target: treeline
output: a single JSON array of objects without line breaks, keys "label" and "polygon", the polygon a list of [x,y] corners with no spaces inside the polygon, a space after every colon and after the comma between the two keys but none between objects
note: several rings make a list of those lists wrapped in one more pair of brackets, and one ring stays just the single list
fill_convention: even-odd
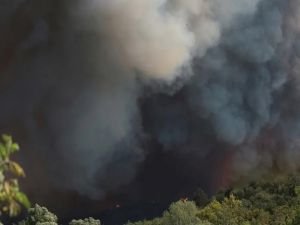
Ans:
[{"label": "treeline", "polygon": [[181,201],[171,204],[170,208],[164,212],[162,217],[133,223],[130,222],[126,225],[300,225],[300,179],[296,176],[278,178],[272,181],[253,182],[246,186],[232,189],[216,194],[211,200],[207,200],[203,192],[197,193],[192,201]]},{"label": "treeline", "polygon": [[[197,191],[192,200],[181,200],[172,204],[169,209],[164,212],[162,216],[154,219],[135,222],[129,222],[125,225],[300,225],[300,180],[298,176],[289,176],[270,181],[256,182],[251,183],[247,186],[231,189],[218,193],[209,200],[202,190]],[[58,219],[53,213],[49,212],[46,208],[35,205],[35,207],[28,210],[28,217],[16,225],[58,225]],[[68,225],[100,225],[100,221],[92,218],[81,220],[73,220]]]}]

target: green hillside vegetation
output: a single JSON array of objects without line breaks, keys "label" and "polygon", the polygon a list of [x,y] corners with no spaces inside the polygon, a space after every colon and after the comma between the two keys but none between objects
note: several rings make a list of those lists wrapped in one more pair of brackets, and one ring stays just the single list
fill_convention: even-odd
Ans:
[{"label": "green hillside vegetation", "polygon": [[[130,222],[126,225],[300,225],[300,185],[298,176],[290,176],[283,178],[278,178],[274,181],[254,182],[246,186],[225,191],[217,194],[208,202],[202,200],[206,198],[196,196],[194,201],[181,201],[171,204],[170,208],[161,217],[146,221],[141,221],[133,223]],[[202,202],[198,202],[199,198]]]}]

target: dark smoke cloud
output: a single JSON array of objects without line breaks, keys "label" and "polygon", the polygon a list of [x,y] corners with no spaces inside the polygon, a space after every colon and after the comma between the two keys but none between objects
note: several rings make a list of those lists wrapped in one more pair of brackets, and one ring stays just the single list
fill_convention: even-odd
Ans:
[{"label": "dark smoke cloud", "polygon": [[[190,180],[201,179],[196,177],[199,173],[190,170],[203,169],[202,163],[210,171],[218,164],[220,156],[230,160],[232,179],[249,178],[250,172],[255,177],[275,172],[296,172],[299,168],[299,89],[300,3],[296,0],[210,0],[117,0],[69,1],[12,0],[0,2],[0,74],[0,101],[3,108],[0,112],[1,129],[8,128],[20,136],[26,147],[24,159],[29,169],[34,168],[32,173],[48,185],[75,191],[93,198],[103,198],[107,193],[116,192],[139,176],[146,160],[159,149],[165,154],[177,154],[185,160],[180,165],[184,177],[191,172]],[[212,160],[212,165],[205,164],[205,160]]]}]

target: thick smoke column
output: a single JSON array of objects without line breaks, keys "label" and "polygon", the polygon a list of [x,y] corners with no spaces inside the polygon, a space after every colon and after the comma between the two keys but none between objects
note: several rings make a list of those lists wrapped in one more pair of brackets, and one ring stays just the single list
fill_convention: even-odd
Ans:
[{"label": "thick smoke column", "polygon": [[[44,184],[75,191],[93,198],[101,198],[110,192],[116,192],[136,179],[147,157],[159,149],[164,153],[176,154],[189,161],[181,164],[182,174],[200,174],[188,169],[195,168],[209,159],[218,169],[218,158],[225,156],[231,167],[227,172],[236,180],[249,178],[249,172],[256,177],[275,172],[295,172],[299,170],[300,98],[299,90],[300,46],[300,3],[296,0],[130,0],[99,0],[85,1],[11,0],[0,3],[0,74],[0,103],[5,106],[0,112],[1,129],[8,128],[23,140],[27,152],[24,160],[33,170],[33,177],[42,177]],[[189,179],[202,179],[191,175]]]},{"label": "thick smoke column", "polygon": [[206,1],[173,1],[151,0],[142,1],[136,0],[132,1],[126,0],[125,1],[115,0],[111,1],[97,0],[89,2],[80,2],[74,16],[76,23],[75,27],[84,31],[91,30],[101,35],[107,46],[115,61],[132,70],[136,70],[147,76],[157,79],[166,80],[171,80],[180,75],[180,69],[189,64],[192,57],[198,52],[203,56],[207,49],[217,43],[220,33],[220,29],[217,23],[210,14],[210,7]]}]

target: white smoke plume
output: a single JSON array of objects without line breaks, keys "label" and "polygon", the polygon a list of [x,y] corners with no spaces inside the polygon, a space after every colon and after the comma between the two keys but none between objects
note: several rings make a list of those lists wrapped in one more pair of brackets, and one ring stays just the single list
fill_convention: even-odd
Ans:
[{"label": "white smoke plume", "polygon": [[114,0],[110,1],[98,0],[88,1],[80,1],[74,9],[73,13],[75,22],[75,27],[84,32],[92,31],[100,35],[106,43],[111,52],[119,63],[133,70],[137,70],[150,77],[163,80],[171,80],[180,75],[181,69],[190,64],[192,58],[196,56],[203,57],[208,49],[218,44],[222,30],[222,26],[228,26],[234,21],[235,17],[243,14],[250,15],[254,13],[258,1],[251,1],[247,0],[239,1],[234,0],[224,1],[188,0],[187,1],[175,0],[171,1],[163,0],[146,0],[142,1],[136,0]]}]

